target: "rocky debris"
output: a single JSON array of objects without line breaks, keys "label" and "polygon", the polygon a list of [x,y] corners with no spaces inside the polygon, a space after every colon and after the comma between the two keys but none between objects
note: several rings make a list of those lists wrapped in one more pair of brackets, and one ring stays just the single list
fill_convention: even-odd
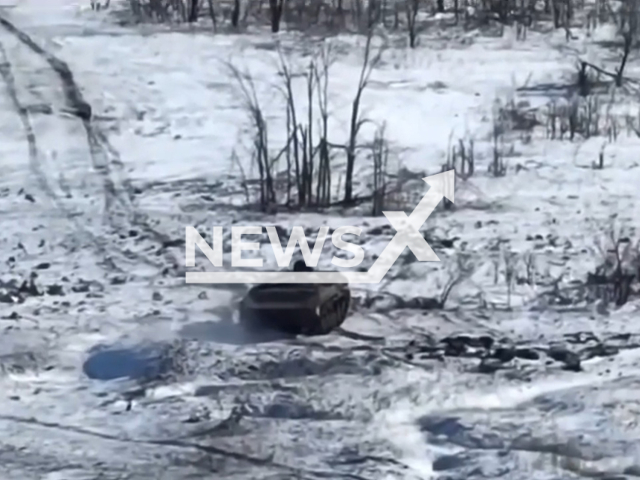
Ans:
[{"label": "rocky debris", "polygon": [[205,421],[211,421],[211,413],[209,409],[205,406],[198,406],[200,407],[191,412],[188,417],[183,420],[184,423],[197,423]]},{"label": "rocky debris", "polygon": [[23,299],[18,295],[13,293],[14,292],[1,291],[0,294],[0,303],[11,304],[18,303],[22,303]]},{"label": "rocky debris", "polygon": [[19,303],[23,303],[28,296],[40,296],[41,294],[35,283],[36,274],[32,274],[29,280],[25,280],[20,283],[18,279],[13,279],[4,282],[0,282],[0,303],[14,304]]},{"label": "rocky debris", "polygon": [[489,374],[494,373],[503,368],[505,362],[495,358],[490,358],[486,357],[481,359],[477,369],[478,373],[484,373]]},{"label": "rocky debris", "polygon": [[[455,243],[461,238],[459,237],[446,238],[438,236],[432,231],[422,231],[421,233],[427,242],[434,248],[442,249],[445,248],[453,248]],[[367,236],[383,236],[392,237],[396,234],[396,230],[390,225],[386,224],[384,225],[376,226],[369,229],[366,233]]]},{"label": "rocky debris", "polygon": [[296,393],[290,391],[288,392],[277,392],[268,401],[253,401],[245,402],[242,406],[242,416],[257,418],[312,420],[343,420],[344,416],[336,412],[320,409],[316,407]]},{"label": "rocky debris", "polygon": [[109,283],[112,285],[122,285],[126,283],[127,281],[127,277],[123,275],[118,275],[111,278]]},{"label": "rocky debris", "polygon": [[598,343],[597,345],[587,347],[582,351],[584,359],[587,359],[597,357],[604,357],[613,356],[619,353],[620,349],[615,346]]},{"label": "rocky debris", "polygon": [[170,248],[182,248],[185,244],[185,240],[182,238],[178,238],[176,239],[168,239],[163,241],[162,244],[156,252],[156,255],[161,255],[165,251]]},{"label": "rocky debris", "polygon": [[64,291],[62,286],[58,284],[53,284],[46,287],[46,291],[47,295],[56,296],[65,296]]},{"label": "rocky debris", "polygon": [[424,311],[442,309],[444,303],[441,298],[425,297],[418,297],[404,298],[387,292],[383,293],[369,294],[363,297],[352,297],[352,303],[355,309],[359,309],[372,310],[379,313],[394,311],[400,309],[422,310]]},{"label": "rocky debris", "polygon": [[580,358],[577,354],[565,348],[557,347],[553,347],[546,351],[549,358],[563,364],[563,368],[573,371],[581,371],[581,367]]},{"label": "rocky debris", "polygon": [[528,348],[516,348],[515,350],[515,354],[516,358],[518,358],[526,360],[537,360],[541,357],[540,356],[538,352],[532,349]]},{"label": "rocky debris", "polygon": [[519,345],[506,338],[496,339],[488,335],[473,336],[461,334],[448,336],[437,341],[430,337],[419,340],[415,339],[402,347],[404,359],[413,363],[420,360],[435,360],[446,361],[447,358],[472,359],[478,360],[476,371],[480,373],[493,373],[499,370],[516,368],[520,365],[541,366],[557,365],[566,371],[579,372],[583,370],[582,362],[595,357],[607,357],[614,356],[623,349],[640,348],[640,335],[636,338],[629,334],[614,335],[606,339],[599,339],[588,331],[565,335],[565,345],[555,342],[545,345]]},{"label": "rocky debris", "polygon": [[439,457],[435,459],[432,465],[434,472],[444,471],[457,469],[465,465],[468,460],[466,457],[468,455],[464,454],[444,455]]},{"label": "rocky debris", "polygon": [[[0,303],[13,304],[19,304],[24,303],[29,297],[41,297],[46,295],[51,296],[64,296],[65,292],[63,286],[57,283],[47,284],[40,284],[38,280],[38,273],[32,272],[27,280],[20,281],[16,277],[7,281],[0,281]],[[41,264],[37,267],[41,270],[48,267],[49,264]]]},{"label": "rocky debris", "polygon": [[104,291],[104,286],[98,282],[94,281],[87,281],[83,279],[78,279],[75,284],[71,287],[71,291],[75,293],[98,293]]},{"label": "rocky debris", "polygon": [[294,379],[312,376],[323,376],[334,375],[362,377],[368,378],[379,375],[384,368],[392,364],[391,360],[385,356],[380,355],[372,349],[359,351],[355,350],[340,350],[335,351],[321,350],[309,350],[305,348],[296,348],[286,353],[276,351],[264,351],[238,358],[234,358],[233,362],[221,366],[223,370],[214,370],[221,381],[256,381]]}]

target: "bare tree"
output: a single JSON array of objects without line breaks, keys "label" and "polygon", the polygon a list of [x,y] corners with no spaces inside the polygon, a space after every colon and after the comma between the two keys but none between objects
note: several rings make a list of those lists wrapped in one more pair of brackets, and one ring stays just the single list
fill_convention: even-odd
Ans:
[{"label": "bare tree", "polygon": [[280,29],[280,23],[282,16],[284,5],[285,0],[269,0],[270,13],[271,19],[271,31],[274,33],[278,33]]},{"label": "bare tree", "polygon": [[208,1],[209,15],[211,19],[213,26],[214,32],[217,32],[217,20],[216,13],[214,5],[213,0],[206,0]]},{"label": "bare tree", "polygon": [[329,118],[328,105],[329,69],[333,61],[332,52],[330,45],[325,45],[320,52],[320,63],[318,67],[315,71],[316,75],[317,99],[319,112],[320,116],[318,154],[319,154],[318,175],[316,198],[319,205],[328,206],[331,201],[331,187],[332,183],[330,161],[331,163],[331,157],[328,139],[328,122]]},{"label": "bare tree", "polygon": [[231,21],[233,28],[237,28],[239,24],[240,14],[240,0],[234,0],[234,5],[231,17]]},{"label": "bare tree", "polygon": [[588,62],[582,61],[582,68],[581,77],[586,79],[586,67],[593,69],[598,73],[609,77],[613,79],[617,87],[621,87],[624,80],[624,73],[631,51],[637,47],[640,36],[639,22],[640,12],[639,0],[621,0],[621,7],[616,13],[607,2],[607,16],[613,19],[616,25],[618,34],[621,38],[622,42],[622,54],[619,66],[615,70],[615,72],[610,72]]},{"label": "bare tree", "polygon": [[359,132],[362,126],[368,120],[361,118],[360,110],[361,102],[363,93],[367,86],[371,75],[373,71],[379,63],[381,59],[384,47],[380,47],[376,52],[372,54],[373,29],[370,29],[367,36],[362,67],[355,97],[352,103],[349,138],[346,148],[347,158],[345,177],[344,204],[349,204],[353,202],[353,177],[358,148],[357,141]]},{"label": "bare tree", "polygon": [[189,23],[193,23],[197,22],[198,18],[199,8],[199,0],[190,0],[190,7],[189,11],[188,20]]},{"label": "bare tree", "polygon": [[[287,126],[287,145],[285,149],[287,164],[287,197],[289,203],[292,184],[291,171],[295,168],[295,183],[299,206],[321,205],[326,207],[331,201],[331,175],[330,164],[331,154],[329,142],[327,138],[329,129],[328,95],[329,69],[331,62],[331,47],[323,44],[318,53],[311,58],[303,75],[306,81],[307,109],[303,115],[298,111],[293,86],[294,73],[280,50],[278,52],[280,57],[278,74],[282,77],[283,83],[279,88],[286,102]],[[320,118],[316,119],[316,105]],[[315,130],[316,120],[320,129]]]},{"label": "bare tree", "polygon": [[621,87],[623,82],[623,73],[628,60],[629,55],[632,49],[636,45],[638,37],[638,17],[639,13],[638,0],[623,0],[622,4],[622,8],[618,17],[618,25],[619,33],[623,41],[623,49],[621,61],[619,66],[616,70],[615,82],[617,87]]},{"label": "bare tree", "polygon": [[409,36],[409,43],[411,48],[415,48],[417,39],[416,23],[416,19],[420,8],[420,0],[405,0],[405,6],[407,19],[407,23]]},{"label": "bare tree", "polygon": [[257,96],[254,83],[252,77],[247,73],[241,73],[233,64],[228,63],[227,66],[238,86],[244,102],[244,106],[248,113],[254,130],[253,147],[253,159],[256,163],[259,171],[260,199],[260,204],[263,210],[267,210],[271,206],[276,203],[276,197],[273,179],[272,168],[275,160],[270,159],[267,122],[264,117],[262,108]]},{"label": "bare tree", "polygon": [[285,99],[286,103],[286,115],[287,137],[291,139],[286,149],[287,171],[287,202],[290,202],[291,188],[291,168],[295,166],[295,179],[298,198],[298,204],[303,205],[306,203],[306,190],[303,186],[300,160],[301,162],[298,132],[298,124],[297,111],[295,103],[295,96],[293,92],[293,73],[281,50],[278,50],[279,55],[280,67],[278,73],[283,79],[283,86],[280,88]]},{"label": "bare tree", "polygon": [[389,146],[385,136],[386,124],[383,123],[377,130],[371,148],[371,152],[373,163],[373,195],[372,216],[380,216],[385,206],[385,201],[387,186],[387,171],[389,155]]}]

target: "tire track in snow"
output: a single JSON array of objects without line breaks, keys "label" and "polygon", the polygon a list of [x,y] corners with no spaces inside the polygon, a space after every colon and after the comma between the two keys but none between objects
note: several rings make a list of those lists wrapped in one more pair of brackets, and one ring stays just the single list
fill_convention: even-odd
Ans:
[{"label": "tire track in snow", "polygon": [[28,145],[30,170],[34,174],[41,189],[55,206],[73,226],[76,231],[89,243],[93,244],[98,254],[103,257],[105,266],[111,271],[122,272],[112,261],[103,242],[96,237],[88,230],[82,226],[71,212],[66,207],[51,187],[41,165],[39,158],[41,154],[39,149],[37,139],[30,118],[29,112],[21,103],[17,94],[16,83],[11,64],[8,59],[4,45],[0,41],[0,75],[5,85],[6,90],[22,123]]},{"label": "tire track in snow", "polygon": [[[136,210],[131,200],[131,193],[124,185],[124,181],[115,181],[109,164],[120,163],[117,151],[109,145],[106,136],[91,123],[91,107],[84,99],[67,64],[42,48],[29,36],[4,17],[0,16],[0,25],[8,32],[13,35],[34,54],[45,60],[59,80],[67,107],[82,122],[86,135],[92,166],[102,179],[105,205],[104,213],[111,228],[122,235],[131,230],[131,226],[138,228],[148,235],[154,241],[161,244],[161,252],[166,262],[155,261],[140,253],[118,251],[119,255],[143,263],[156,269],[166,271],[167,264],[176,268],[179,264],[178,259],[163,247],[170,244],[170,238],[151,227],[144,217]],[[4,63],[9,76],[5,77],[5,82],[11,81],[10,93],[30,139],[30,151],[36,152],[31,157],[31,165],[45,191],[67,218],[71,219],[70,213],[65,210],[60,200],[48,183],[45,175],[39,167],[38,151],[35,143],[36,139],[29,117],[29,113],[19,101],[9,61],[4,54]],[[80,229],[85,237],[90,236],[101,255],[105,256],[106,245],[85,229]],[[113,210],[116,205],[121,206],[130,225],[121,225],[117,220],[117,213]],[[80,223],[74,221],[77,228]]]}]

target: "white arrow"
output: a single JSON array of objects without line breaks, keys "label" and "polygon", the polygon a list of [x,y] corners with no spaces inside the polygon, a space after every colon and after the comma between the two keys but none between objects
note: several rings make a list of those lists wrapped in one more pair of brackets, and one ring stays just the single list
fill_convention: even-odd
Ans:
[{"label": "white arrow", "polygon": [[454,203],[455,177],[455,170],[450,170],[439,174],[422,178],[430,187],[429,191],[425,194],[409,217],[402,211],[383,212],[397,232],[393,238],[367,273],[372,279],[371,283],[379,283],[407,246],[409,247],[419,261],[424,262],[428,261],[439,262],[440,260],[421,234],[419,230],[433,212],[444,196]]}]

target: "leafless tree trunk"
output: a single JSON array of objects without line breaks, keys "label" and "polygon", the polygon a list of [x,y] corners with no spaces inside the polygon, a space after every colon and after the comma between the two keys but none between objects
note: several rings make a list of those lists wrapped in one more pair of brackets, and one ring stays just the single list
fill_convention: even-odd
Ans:
[{"label": "leafless tree trunk", "polygon": [[193,23],[197,22],[198,18],[199,8],[199,0],[190,0],[190,8],[188,17],[188,21],[189,23]]},{"label": "leafless tree trunk", "polygon": [[291,159],[291,150],[293,150],[293,157],[295,172],[296,185],[298,196],[298,203],[303,206],[306,202],[306,191],[303,187],[302,178],[302,172],[300,166],[300,158],[297,115],[293,90],[293,77],[290,68],[281,51],[279,51],[280,67],[279,74],[283,77],[284,83],[283,94],[287,104],[287,135],[292,139],[286,154],[290,166]]},{"label": "leafless tree trunk", "polygon": [[240,14],[240,0],[234,0],[234,7],[232,12],[231,21],[233,28],[237,28],[239,24]]},{"label": "leafless tree trunk", "polygon": [[640,13],[638,6],[638,0],[625,0],[622,9],[618,18],[618,26],[620,34],[623,40],[623,49],[621,62],[619,66],[616,70],[615,82],[617,87],[621,87],[623,82],[623,74],[631,51],[636,45],[638,34],[638,17]]},{"label": "leafless tree trunk", "polygon": [[214,5],[213,0],[208,0],[209,14],[212,21],[214,32],[217,32],[217,21],[215,9]]},{"label": "leafless tree trunk", "polygon": [[367,17],[367,29],[370,30],[380,21],[381,15],[381,8],[378,0],[368,0]]},{"label": "leafless tree trunk", "polygon": [[357,154],[357,140],[360,129],[365,122],[360,115],[360,106],[363,93],[368,84],[372,72],[380,61],[382,54],[382,48],[372,56],[372,47],[373,31],[371,28],[368,33],[365,48],[363,63],[357,89],[356,95],[352,103],[349,140],[346,148],[347,156],[347,162],[345,176],[344,204],[348,204],[353,202],[353,178],[354,170]]},{"label": "leafless tree trunk", "polygon": [[272,33],[278,33],[280,29],[280,23],[282,16],[284,4],[284,0],[269,0],[270,11],[271,21],[271,29]]},{"label": "leafless tree trunk", "polygon": [[[298,206],[325,205],[330,203],[330,191],[331,179],[329,162],[330,158],[330,145],[327,138],[329,117],[328,110],[328,89],[330,58],[330,47],[323,46],[319,53],[313,56],[305,71],[307,97],[306,114],[298,115],[293,86],[293,79],[295,75],[280,50],[279,74],[283,79],[283,85],[279,87],[286,102],[287,130],[288,139],[285,154],[289,171],[295,167],[295,181],[298,197]],[[321,118],[316,119],[315,114],[316,102]],[[316,134],[315,125],[317,119],[319,128]]]},{"label": "leafless tree trunk", "polygon": [[415,48],[417,39],[416,22],[417,15],[419,11],[420,7],[420,0],[405,0],[406,12],[410,47]]},{"label": "leafless tree trunk", "polygon": [[313,110],[315,88],[316,70],[316,65],[314,60],[311,60],[307,72],[307,95],[308,107],[307,111],[308,117],[307,119],[308,123],[306,129],[307,137],[307,141],[305,146],[307,150],[306,159],[307,175],[305,181],[306,196],[310,204],[312,201],[312,191],[314,168],[314,160],[316,152],[313,141],[313,123],[314,119]]},{"label": "leafless tree trunk", "polygon": [[323,206],[328,206],[331,202],[331,185],[330,152],[328,140],[328,101],[329,69],[331,62],[331,50],[328,48],[323,48],[320,59],[321,63],[320,68],[315,70],[316,78],[317,98],[320,115],[320,138],[318,148],[319,161],[318,168],[318,176],[316,197],[318,205]]},{"label": "leafless tree trunk", "polygon": [[136,0],[129,0],[130,7],[133,14],[139,21],[141,19],[142,13],[140,5],[138,1]]},{"label": "leafless tree trunk", "polygon": [[374,140],[371,147],[371,151],[373,162],[373,195],[372,216],[380,216],[385,206],[385,202],[387,182],[387,171],[389,152],[389,148],[385,136],[386,125],[383,124],[376,132]]},{"label": "leafless tree trunk", "polygon": [[273,182],[272,167],[275,161],[270,158],[268,136],[268,126],[265,120],[261,106],[257,96],[254,83],[250,75],[241,73],[237,68],[230,64],[227,65],[240,90],[244,103],[246,109],[254,129],[253,150],[253,159],[257,164],[259,172],[260,198],[260,204],[263,210],[267,211],[271,205],[276,204],[276,195]]}]

